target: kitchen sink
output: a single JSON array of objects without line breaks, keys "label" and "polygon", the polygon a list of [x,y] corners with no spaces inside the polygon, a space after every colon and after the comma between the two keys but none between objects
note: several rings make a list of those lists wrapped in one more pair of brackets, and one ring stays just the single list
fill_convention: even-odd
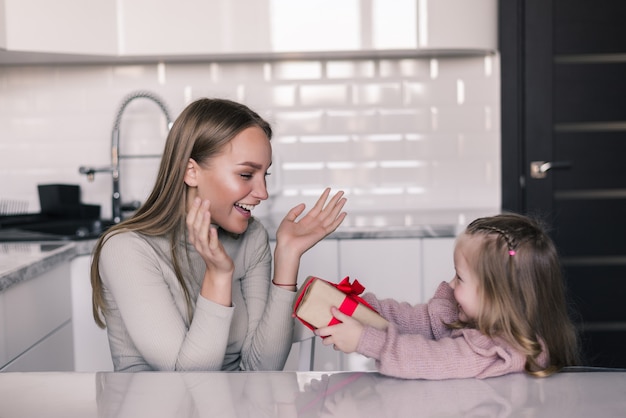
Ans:
[{"label": "kitchen sink", "polygon": [[61,219],[63,220],[48,220],[17,225],[13,225],[9,228],[4,228],[0,229],[0,241],[54,241],[58,240],[67,241],[94,239],[98,237],[114,224],[112,220]]},{"label": "kitchen sink", "polygon": [[64,236],[73,237],[98,236],[107,230],[113,223],[112,221],[98,220],[56,220],[52,221],[46,221],[44,222],[21,226],[20,229],[28,231],[45,233]]}]

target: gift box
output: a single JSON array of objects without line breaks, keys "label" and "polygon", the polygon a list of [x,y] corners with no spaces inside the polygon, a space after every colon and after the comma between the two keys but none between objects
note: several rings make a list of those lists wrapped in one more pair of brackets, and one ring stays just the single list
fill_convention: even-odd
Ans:
[{"label": "gift box", "polygon": [[365,288],[356,280],[351,284],[348,277],[344,278],[342,282],[335,284],[310,275],[298,292],[294,306],[293,315],[312,330],[322,327],[339,323],[339,321],[331,315],[331,307],[335,306],[342,312],[358,320],[362,323],[383,330],[387,328],[388,322],[381,316],[364,300],[358,296]]}]

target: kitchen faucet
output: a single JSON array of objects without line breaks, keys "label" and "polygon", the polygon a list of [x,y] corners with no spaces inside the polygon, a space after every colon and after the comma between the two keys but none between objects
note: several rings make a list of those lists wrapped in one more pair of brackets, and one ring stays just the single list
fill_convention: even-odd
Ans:
[{"label": "kitchen faucet", "polygon": [[[172,121],[169,111],[164,101],[158,96],[152,92],[140,90],[131,93],[124,98],[116,115],[112,132],[111,147],[111,166],[99,167],[100,168],[83,166],[79,167],[79,173],[86,175],[89,181],[93,181],[96,172],[110,172],[112,176],[112,218],[114,223],[119,223],[122,218],[122,210],[128,205],[123,205],[121,201],[120,188],[120,166],[119,161],[121,157],[119,153],[120,147],[120,124],[123,113],[128,104],[134,100],[140,98],[149,99],[156,103],[163,112],[166,118],[167,126],[168,130],[172,127]],[[138,209],[140,202],[133,202],[130,206],[134,209]],[[140,158],[149,156],[133,156]]]}]

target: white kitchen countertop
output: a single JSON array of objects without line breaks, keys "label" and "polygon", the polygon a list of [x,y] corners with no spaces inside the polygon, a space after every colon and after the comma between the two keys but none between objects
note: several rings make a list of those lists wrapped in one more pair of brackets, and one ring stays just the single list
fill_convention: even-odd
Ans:
[{"label": "white kitchen countertop", "polygon": [[[341,226],[327,238],[334,239],[374,239],[455,237],[470,221],[478,217],[493,215],[491,210],[484,209],[423,211],[350,211]],[[63,261],[69,261],[77,255],[91,254],[95,240],[81,240],[77,241],[15,242],[0,242],[0,292],[14,284],[31,278],[42,273]],[[274,239],[277,228],[283,216],[274,215],[258,218],[268,230],[270,239]]]},{"label": "white kitchen countertop", "polygon": [[0,243],[0,292],[21,281],[26,280],[39,275],[45,272],[59,263],[71,260],[77,253],[77,247],[75,243],[66,241],[52,241],[48,242],[10,242]]},{"label": "white kitchen countertop", "polygon": [[442,417],[478,416],[497,417],[623,417],[626,410],[626,371],[564,372],[547,378],[532,378],[520,373],[485,380],[459,379],[439,381],[403,380],[385,377],[375,372],[200,372],[192,373],[170,372],[116,373],[111,372],[89,373],[0,373],[0,415],[4,418],[41,417],[85,418],[128,417],[309,417]]},{"label": "white kitchen countertop", "polygon": [[[375,211],[354,211],[348,210],[348,215],[336,231],[329,235],[329,238],[338,239],[383,239],[406,238],[429,238],[454,237],[466,227],[468,223],[479,217],[496,215],[498,211],[491,209],[451,209],[447,210],[415,210],[411,211],[401,210]],[[257,217],[267,229],[271,239],[275,237],[276,231],[285,214],[274,214],[270,216]]]}]

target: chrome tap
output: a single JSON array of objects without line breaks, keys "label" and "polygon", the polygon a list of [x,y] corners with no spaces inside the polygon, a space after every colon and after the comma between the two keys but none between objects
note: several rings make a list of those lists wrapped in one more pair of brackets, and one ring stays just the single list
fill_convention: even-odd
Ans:
[{"label": "chrome tap", "polygon": [[110,166],[100,167],[90,167],[83,166],[79,167],[79,173],[82,174],[86,175],[88,179],[90,182],[94,180],[95,176],[96,173],[101,172],[112,172],[113,170],[114,169]]},{"label": "chrome tap", "polygon": [[96,172],[110,172],[112,175],[112,218],[115,223],[120,223],[122,216],[122,209],[129,206],[137,210],[139,202],[133,202],[129,205],[124,205],[121,203],[120,186],[120,167],[119,162],[120,156],[119,152],[120,148],[120,125],[122,116],[127,105],[134,100],[140,98],[144,98],[149,99],[156,103],[163,112],[166,118],[168,131],[171,127],[173,122],[168,109],[164,101],[158,96],[152,92],[139,90],[131,93],[123,99],[116,115],[112,131],[111,148],[111,166],[96,168],[83,166],[79,168],[79,173],[87,175],[89,181],[93,181]]}]

